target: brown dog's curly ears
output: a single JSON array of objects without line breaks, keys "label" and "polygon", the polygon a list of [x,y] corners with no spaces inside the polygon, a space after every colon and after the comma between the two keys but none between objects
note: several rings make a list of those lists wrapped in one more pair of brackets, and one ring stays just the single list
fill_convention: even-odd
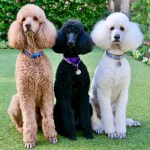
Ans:
[{"label": "brown dog's curly ears", "polygon": [[8,32],[8,42],[10,47],[15,48],[19,50],[25,49],[24,48],[26,41],[22,26],[18,21],[14,21],[11,25]]},{"label": "brown dog's curly ears", "polygon": [[36,39],[36,43],[39,48],[50,48],[55,44],[56,36],[57,35],[55,26],[49,21],[47,20],[46,19],[44,23],[41,23],[41,24],[37,32],[35,37]]}]

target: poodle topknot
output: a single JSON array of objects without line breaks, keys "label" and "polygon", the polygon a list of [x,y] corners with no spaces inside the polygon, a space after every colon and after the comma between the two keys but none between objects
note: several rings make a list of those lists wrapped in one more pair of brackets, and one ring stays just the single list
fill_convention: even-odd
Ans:
[{"label": "poodle topknot", "polygon": [[129,50],[133,50],[137,48],[141,45],[143,37],[142,33],[141,32],[137,23],[130,22],[128,18],[125,14],[117,12],[108,16],[106,20],[99,21],[95,26],[93,32],[92,30],[91,36],[95,44],[102,48],[107,49],[111,49],[111,48],[115,49],[117,46],[122,51],[121,53]]},{"label": "poodle topknot", "polygon": [[82,23],[78,20],[70,20],[68,21],[63,25],[62,30],[64,30],[65,33],[75,32],[76,33],[79,35],[80,33],[84,31],[84,27]]},{"label": "poodle topknot", "polygon": [[46,17],[44,12],[40,7],[33,4],[28,4],[24,6],[18,11],[17,18],[17,20],[21,23],[23,22],[21,21],[25,18],[31,16],[29,17],[33,16],[32,17],[36,16],[38,19],[40,24],[41,23],[42,23],[46,21]]},{"label": "poodle topknot", "polygon": [[[26,48],[27,43],[31,43],[29,40],[29,35],[33,37],[34,35],[34,40],[32,43],[36,44],[39,48],[43,49],[44,48],[48,48],[53,46],[55,42],[56,34],[56,30],[54,26],[51,22],[47,20],[44,12],[41,8],[33,4],[27,4],[20,9],[17,15],[17,20],[12,23],[9,29],[8,36],[9,45],[13,48],[15,48],[21,50]],[[31,32],[26,32],[29,31]]]}]

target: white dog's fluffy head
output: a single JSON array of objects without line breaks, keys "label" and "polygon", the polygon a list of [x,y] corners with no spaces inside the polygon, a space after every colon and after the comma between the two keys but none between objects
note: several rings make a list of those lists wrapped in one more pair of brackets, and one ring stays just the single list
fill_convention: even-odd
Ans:
[{"label": "white dog's fluffy head", "polygon": [[124,52],[130,50],[134,50],[139,47],[142,43],[143,39],[143,35],[140,30],[138,24],[131,22],[130,22],[128,18],[125,14],[116,12],[118,13],[114,13],[108,16],[106,20],[99,21],[95,26],[91,34],[91,36],[95,44],[100,47],[105,49],[109,49],[115,47],[119,47],[120,50]]}]

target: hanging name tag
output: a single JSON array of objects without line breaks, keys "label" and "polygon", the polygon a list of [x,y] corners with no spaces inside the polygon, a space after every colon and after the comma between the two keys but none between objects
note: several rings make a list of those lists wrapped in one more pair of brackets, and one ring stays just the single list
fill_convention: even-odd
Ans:
[{"label": "hanging name tag", "polygon": [[79,75],[81,74],[81,69],[80,71],[77,67],[76,74]]},{"label": "hanging name tag", "polygon": [[117,62],[117,66],[121,67],[119,66],[121,66],[121,62],[119,62],[121,61]]}]

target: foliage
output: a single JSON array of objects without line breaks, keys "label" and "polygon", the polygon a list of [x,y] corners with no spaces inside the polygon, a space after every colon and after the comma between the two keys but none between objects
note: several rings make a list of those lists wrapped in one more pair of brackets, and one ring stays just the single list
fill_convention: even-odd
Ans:
[{"label": "foliage", "polygon": [[150,50],[149,48],[148,52],[143,51],[143,52],[141,51],[147,49],[146,45],[145,47],[144,45],[143,48],[139,50],[135,50],[131,52],[131,56],[135,59],[141,61],[142,61],[142,63],[150,65]]},{"label": "foliage", "polygon": [[[139,1],[132,4],[131,12],[132,16],[131,20],[135,22],[138,22],[141,26],[142,31],[144,34],[144,44],[141,46],[136,54],[138,55],[140,53],[139,57],[135,58],[139,60],[140,60],[145,63],[150,64],[149,59],[150,61],[150,48],[149,50],[150,42],[150,19],[147,18],[150,18],[150,7],[147,7],[150,5],[150,1],[148,0],[139,0]],[[134,52],[133,51],[133,56],[135,57],[137,56],[134,56]]]},{"label": "foliage", "polygon": [[5,49],[9,48],[8,43],[9,42],[7,42],[3,40],[4,41],[0,41],[0,49]]},{"label": "foliage", "polygon": [[1,0],[0,3],[0,11],[1,9],[0,18],[0,39],[6,39],[9,26],[12,21],[15,20],[18,10],[24,5],[28,3],[30,3],[35,4],[41,7],[45,12],[47,17],[50,21],[54,23],[58,30],[63,24],[63,23],[69,19],[77,19],[81,20],[85,27],[86,31],[91,31],[91,30],[94,25],[99,19],[104,17],[108,13],[106,10],[106,4],[104,0],[98,0],[100,1],[94,0],[85,0],[87,1],[81,0],[50,0],[29,0],[19,0],[19,2],[14,0]]}]

